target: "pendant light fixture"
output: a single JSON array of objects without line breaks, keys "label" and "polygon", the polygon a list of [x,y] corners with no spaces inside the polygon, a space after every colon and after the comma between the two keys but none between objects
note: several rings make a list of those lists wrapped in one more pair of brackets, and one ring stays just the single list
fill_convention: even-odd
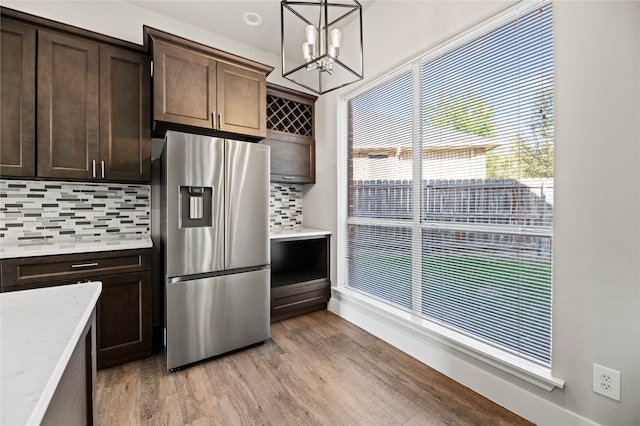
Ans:
[{"label": "pendant light fixture", "polygon": [[362,5],[356,0],[331,0],[283,1],[281,3],[281,44],[282,76],[318,94],[323,94],[361,80],[363,76]]}]

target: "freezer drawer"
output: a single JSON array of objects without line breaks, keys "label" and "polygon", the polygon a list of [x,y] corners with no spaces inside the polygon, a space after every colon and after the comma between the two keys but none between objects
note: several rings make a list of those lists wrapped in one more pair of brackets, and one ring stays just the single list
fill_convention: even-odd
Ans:
[{"label": "freezer drawer", "polygon": [[167,368],[172,369],[204,359],[267,340],[270,336],[269,322],[269,304],[270,272],[269,268],[255,271],[171,283],[167,285],[166,326],[166,352]]}]

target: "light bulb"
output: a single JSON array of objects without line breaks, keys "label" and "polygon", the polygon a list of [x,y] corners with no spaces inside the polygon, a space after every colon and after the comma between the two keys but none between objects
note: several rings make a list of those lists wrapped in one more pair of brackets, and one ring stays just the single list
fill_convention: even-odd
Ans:
[{"label": "light bulb", "polygon": [[336,28],[337,29],[333,29],[330,33],[331,45],[332,45],[337,48],[341,47],[341,42],[342,34],[340,30]]},{"label": "light bulb", "polygon": [[329,51],[328,52],[329,56],[335,59],[336,58],[338,58],[339,54],[339,47],[338,47],[333,44],[332,43],[329,47]]},{"label": "light bulb", "polygon": [[309,25],[305,28],[306,38],[307,42],[314,45],[317,39],[317,31],[314,25]]},{"label": "light bulb", "polygon": [[304,57],[307,62],[313,59],[314,55],[315,45],[309,42],[305,42],[302,46],[303,52]]}]

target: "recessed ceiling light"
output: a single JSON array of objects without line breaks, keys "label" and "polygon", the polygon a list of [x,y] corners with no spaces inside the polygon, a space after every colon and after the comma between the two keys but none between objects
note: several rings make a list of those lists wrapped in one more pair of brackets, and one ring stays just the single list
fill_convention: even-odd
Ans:
[{"label": "recessed ceiling light", "polygon": [[247,25],[255,27],[260,26],[262,23],[262,18],[258,13],[252,12],[245,12],[243,15],[243,20]]}]

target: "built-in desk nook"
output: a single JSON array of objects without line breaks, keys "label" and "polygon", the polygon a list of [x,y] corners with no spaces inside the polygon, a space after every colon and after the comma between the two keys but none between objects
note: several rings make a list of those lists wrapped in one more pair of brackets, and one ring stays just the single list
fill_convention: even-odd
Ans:
[{"label": "built-in desk nook", "polygon": [[271,323],[302,314],[326,308],[330,295],[330,232],[307,228],[297,231],[284,231],[271,235]]}]

